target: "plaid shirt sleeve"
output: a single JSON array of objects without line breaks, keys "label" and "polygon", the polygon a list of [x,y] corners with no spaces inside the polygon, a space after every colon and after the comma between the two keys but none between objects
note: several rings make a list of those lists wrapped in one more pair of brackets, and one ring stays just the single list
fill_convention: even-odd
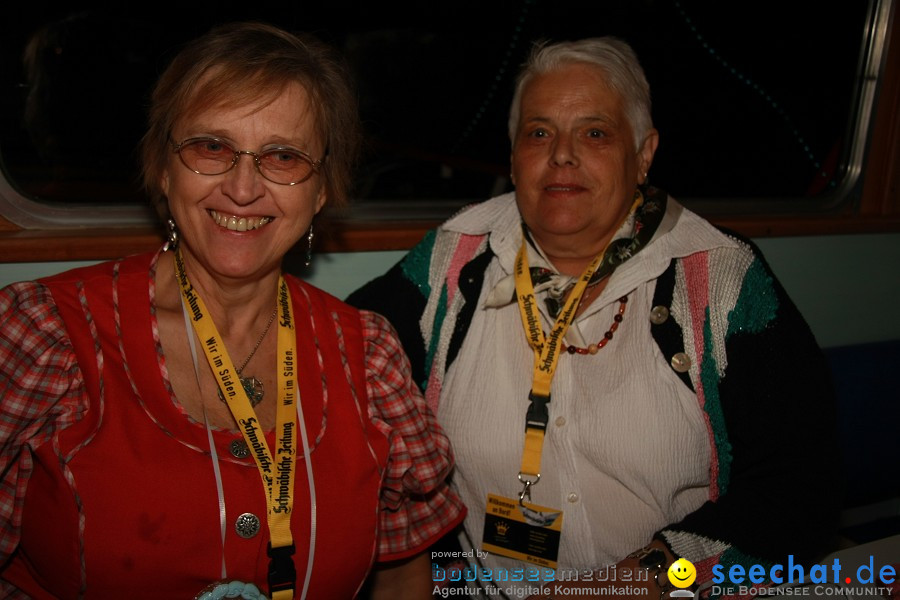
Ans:
[{"label": "plaid shirt sleeve", "polygon": [[48,441],[55,432],[76,421],[86,408],[82,377],[64,327],[48,290],[37,282],[16,283],[0,290],[0,565],[8,558],[18,545],[22,514],[22,506],[32,466],[31,448],[37,447]]},{"label": "plaid shirt sleeve", "polygon": [[382,488],[380,507],[379,561],[390,561],[409,557],[421,552],[462,521],[466,511],[461,501],[448,485],[447,478],[453,466],[453,458],[449,441],[426,404],[418,388],[412,380],[409,362],[393,329],[384,318],[375,313],[361,310],[363,330],[366,345],[368,410],[372,423],[388,437],[390,443],[388,464]]}]

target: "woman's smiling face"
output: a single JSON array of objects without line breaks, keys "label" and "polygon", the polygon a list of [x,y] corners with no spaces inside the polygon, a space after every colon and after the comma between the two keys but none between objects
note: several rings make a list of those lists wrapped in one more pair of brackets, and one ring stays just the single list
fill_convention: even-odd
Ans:
[{"label": "woman's smiling face", "polygon": [[[186,260],[197,262],[210,274],[234,279],[253,278],[280,270],[282,258],[305,233],[326,199],[323,177],[318,171],[298,185],[281,185],[265,179],[259,172],[252,156],[242,154],[237,164],[226,173],[210,176],[194,173],[183,164],[173,151],[163,172],[161,184],[171,213],[181,232],[181,244]],[[291,83],[272,99],[264,99],[246,106],[218,105],[181,120],[175,126],[172,137],[177,141],[198,137],[217,137],[235,148],[258,153],[272,147],[287,147],[302,151],[315,158],[324,156],[324,144],[318,132],[308,93],[299,83]]]}]

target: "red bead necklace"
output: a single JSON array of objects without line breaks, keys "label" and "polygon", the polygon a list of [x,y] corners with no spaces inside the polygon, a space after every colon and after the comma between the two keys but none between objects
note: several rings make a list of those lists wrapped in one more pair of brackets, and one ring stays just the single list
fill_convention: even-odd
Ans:
[{"label": "red bead necklace", "polygon": [[614,317],[613,323],[600,341],[594,344],[590,344],[587,348],[583,348],[563,343],[562,349],[570,354],[591,355],[595,354],[601,349],[606,346],[613,337],[614,333],[618,328],[620,323],[623,321],[623,317],[628,299],[627,295],[619,298],[619,308],[617,313]]}]

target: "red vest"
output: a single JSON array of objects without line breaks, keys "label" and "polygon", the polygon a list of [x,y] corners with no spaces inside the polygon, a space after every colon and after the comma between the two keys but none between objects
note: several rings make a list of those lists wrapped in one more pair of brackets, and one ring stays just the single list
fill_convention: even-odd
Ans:
[{"label": "red vest", "polygon": [[[29,482],[24,511],[20,549],[2,575],[34,598],[76,598],[81,590],[86,598],[191,598],[207,585],[221,578],[222,548],[218,499],[206,428],[181,412],[161,372],[165,362],[153,337],[148,272],[152,254],[68,272],[46,280],[61,314],[85,380],[87,410],[75,424],[56,434],[51,442],[33,449],[34,471]],[[353,598],[375,559],[381,474],[387,461],[388,443],[368,419],[363,342],[358,311],[298,280],[288,277],[296,321],[300,397],[310,444],[316,495],[316,542],[308,598]],[[267,538],[265,494],[253,458],[235,459],[228,448],[241,434],[216,431],[214,435],[223,482],[226,511],[225,557],[228,579],[254,583],[267,594]],[[310,497],[305,459],[298,458],[292,521],[298,591],[302,587],[309,557]],[[243,512],[258,516],[262,524],[259,533],[247,540],[237,535],[234,524]]]}]

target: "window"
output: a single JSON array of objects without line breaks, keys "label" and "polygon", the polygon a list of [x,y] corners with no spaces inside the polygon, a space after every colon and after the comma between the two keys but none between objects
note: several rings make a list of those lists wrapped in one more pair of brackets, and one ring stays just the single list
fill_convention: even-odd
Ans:
[{"label": "window", "polygon": [[293,3],[276,11],[202,3],[166,10],[151,5],[82,12],[54,10],[35,4],[17,7],[22,17],[3,19],[0,134],[0,212],[17,228],[150,224],[153,220],[138,187],[135,148],[143,129],[146,98],[153,81],[180,43],[201,34],[217,21],[258,18],[287,28],[309,30],[342,49],[356,74],[368,144],[358,175],[355,216],[440,219],[459,206],[510,189],[506,119],[514,75],[534,40],[616,35],[634,45],[651,83],[654,121],[662,140],[650,176],[653,183],[710,212],[822,210],[858,202],[862,189],[861,173],[892,0],[843,0],[827,7],[816,1],[759,0],[725,3],[703,0],[518,1],[489,4],[464,1],[416,6],[355,3]]}]

